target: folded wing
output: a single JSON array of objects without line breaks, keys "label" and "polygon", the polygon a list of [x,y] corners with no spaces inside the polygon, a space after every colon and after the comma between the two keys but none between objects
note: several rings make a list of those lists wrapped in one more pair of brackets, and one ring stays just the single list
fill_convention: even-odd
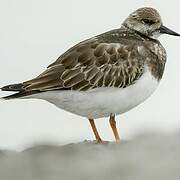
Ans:
[{"label": "folded wing", "polygon": [[41,91],[58,90],[75,90],[84,91],[100,87],[112,87],[123,88],[132,84],[143,74],[144,60],[145,57],[139,52],[139,47],[136,43],[132,43],[127,45],[122,43],[116,42],[104,42],[100,41],[96,38],[91,39],[81,43],[72,48],[61,56],[52,64],[41,74],[37,77],[29,81],[23,82],[23,87],[25,91],[30,91],[37,90]]}]

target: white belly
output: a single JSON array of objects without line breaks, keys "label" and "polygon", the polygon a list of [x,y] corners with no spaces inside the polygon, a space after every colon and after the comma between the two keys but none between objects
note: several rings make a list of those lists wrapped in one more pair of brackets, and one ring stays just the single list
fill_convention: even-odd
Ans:
[{"label": "white belly", "polygon": [[35,95],[30,98],[37,98],[46,100],[52,103],[58,107],[78,115],[90,118],[97,118],[106,117],[110,115],[110,113],[119,114],[125,113],[134,107],[138,105],[144,101],[154,92],[158,85],[158,81],[152,77],[151,73],[146,68],[146,71],[136,83],[132,85],[125,88],[114,88],[110,87],[105,89],[104,87],[95,89],[85,92],[69,91],[71,90],[65,91],[51,91],[45,92]]}]

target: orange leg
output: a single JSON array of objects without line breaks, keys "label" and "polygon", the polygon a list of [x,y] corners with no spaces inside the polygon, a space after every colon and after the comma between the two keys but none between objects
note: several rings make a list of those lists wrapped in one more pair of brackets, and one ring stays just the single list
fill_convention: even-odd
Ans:
[{"label": "orange leg", "polygon": [[101,138],[98,132],[95,124],[94,119],[89,119],[90,124],[94,133],[97,143],[104,143],[104,142]]},{"label": "orange leg", "polygon": [[120,139],[116,125],[115,117],[116,116],[111,114],[110,117],[109,121],[112,129],[113,131],[113,132],[114,135],[117,143],[118,141],[119,143]]}]

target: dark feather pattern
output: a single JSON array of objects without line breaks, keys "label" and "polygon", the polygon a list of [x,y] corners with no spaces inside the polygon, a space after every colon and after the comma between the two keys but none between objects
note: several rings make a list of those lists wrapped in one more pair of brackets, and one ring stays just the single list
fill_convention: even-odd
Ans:
[{"label": "dark feather pattern", "polygon": [[149,39],[136,33],[121,29],[117,29],[100,35],[80,43],[70,49],[62,55],[43,72],[38,77],[15,86],[11,85],[12,86],[2,88],[2,90],[7,90],[24,92],[38,92],[54,90],[65,90],[63,89],[72,90],[85,91],[101,87],[111,87],[124,88],[133,84],[140,78],[144,71],[144,65],[146,64],[150,69],[153,76],[158,80],[160,80],[162,76],[166,59],[165,51],[159,41]]}]

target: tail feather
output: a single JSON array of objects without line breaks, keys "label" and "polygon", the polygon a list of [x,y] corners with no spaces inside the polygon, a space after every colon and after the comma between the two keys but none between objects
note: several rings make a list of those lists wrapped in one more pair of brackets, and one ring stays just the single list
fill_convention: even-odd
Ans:
[{"label": "tail feather", "polygon": [[3,91],[16,91],[17,93],[7,96],[0,98],[3,100],[7,100],[11,99],[20,98],[31,95],[36,94],[41,92],[39,90],[35,90],[27,91],[24,89],[24,85],[21,83],[17,84],[13,84],[5,86],[1,88],[0,89]]},{"label": "tail feather", "polygon": [[13,84],[5,86],[0,89],[3,91],[24,91],[24,85],[21,83],[17,84]]}]

